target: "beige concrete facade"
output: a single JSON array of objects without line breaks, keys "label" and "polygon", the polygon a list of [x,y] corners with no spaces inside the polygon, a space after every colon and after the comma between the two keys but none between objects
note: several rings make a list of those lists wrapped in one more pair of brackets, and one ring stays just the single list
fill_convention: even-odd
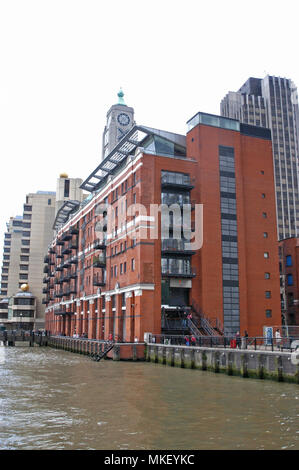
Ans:
[{"label": "beige concrete facade", "polygon": [[[54,235],[53,224],[58,211],[65,201],[70,200],[82,201],[84,197],[80,186],[83,181],[79,178],[70,178],[66,175],[60,175],[57,181],[57,192],[41,191],[27,194],[22,216],[12,217],[7,224],[7,231],[4,238],[3,258],[0,301],[6,299],[0,308],[1,324],[10,324],[8,306],[11,298],[17,294],[22,284],[29,284],[30,291],[35,299],[34,310],[34,329],[43,328],[44,324],[45,307],[42,302],[43,296],[44,259]],[[33,323],[31,318],[23,321],[29,324]]]}]

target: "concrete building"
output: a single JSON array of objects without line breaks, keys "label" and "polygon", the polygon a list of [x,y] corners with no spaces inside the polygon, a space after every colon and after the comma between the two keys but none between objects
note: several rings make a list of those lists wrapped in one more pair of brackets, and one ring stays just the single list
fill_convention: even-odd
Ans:
[{"label": "concrete building", "polygon": [[244,123],[270,128],[272,136],[274,172],[276,195],[277,229],[279,239],[298,237],[299,233],[299,129],[299,114],[297,90],[293,82],[288,79],[269,75],[262,79],[252,77],[236,92],[229,92],[221,102],[221,115],[239,120]]},{"label": "concrete building", "polygon": [[57,179],[57,197],[55,192],[43,191],[27,194],[22,217],[11,218],[7,226],[4,242],[4,250],[1,283],[1,300],[6,298],[7,302],[3,302],[1,311],[3,323],[11,324],[8,306],[5,317],[4,305],[9,305],[23,283],[29,284],[31,293],[35,300],[34,317],[33,321],[27,322],[30,327],[32,322],[37,329],[44,327],[44,319],[45,307],[42,302],[43,296],[44,258],[55,232],[53,226],[57,212],[72,198],[83,200],[83,193],[80,187],[82,179],[69,178],[64,173]]},{"label": "concrete building", "polygon": [[20,283],[19,274],[20,260],[22,244],[23,228],[23,216],[17,216],[15,217],[11,217],[9,221],[6,225],[7,229],[4,236],[3,260],[1,278],[1,298],[10,296],[15,294],[19,288]]},{"label": "concrete building", "polygon": [[[199,333],[230,335],[247,330],[250,335],[263,335],[263,327],[280,324],[280,302],[278,248],[276,229],[275,198],[271,137],[269,130],[243,124],[236,120],[199,113],[188,121],[188,135],[179,135],[143,126],[134,126],[80,186],[91,194],[83,203],[69,211],[50,246],[45,270],[46,298],[46,329],[54,333],[70,335],[85,333],[89,338],[108,339],[110,335],[128,342],[143,339],[145,332],[187,334],[197,325]],[[185,322],[188,311],[193,313],[193,326]],[[189,243],[190,232],[194,232],[196,244]],[[165,208],[177,204],[168,214]]]}]

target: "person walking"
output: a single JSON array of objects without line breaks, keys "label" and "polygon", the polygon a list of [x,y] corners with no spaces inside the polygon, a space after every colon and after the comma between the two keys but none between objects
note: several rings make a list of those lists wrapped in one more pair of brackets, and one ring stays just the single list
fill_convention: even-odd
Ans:
[{"label": "person walking", "polygon": [[237,348],[240,348],[241,346],[241,340],[240,333],[241,332],[237,331],[236,336],[236,344]]},{"label": "person walking", "polygon": [[275,333],[276,344],[278,349],[281,349],[281,342],[282,338],[281,337],[280,331],[278,328]]}]

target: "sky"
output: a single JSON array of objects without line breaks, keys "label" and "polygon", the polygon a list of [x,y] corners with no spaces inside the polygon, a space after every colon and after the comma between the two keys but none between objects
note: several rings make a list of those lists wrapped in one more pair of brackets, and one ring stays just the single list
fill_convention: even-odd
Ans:
[{"label": "sky", "polygon": [[101,160],[102,136],[108,109],[117,102],[117,93],[122,86],[126,105],[134,107],[136,123],[179,133],[186,133],[186,121],[199,111],[220,115],[220,101],[228,91],[236,91],[251,75],[262,78],[268,74],[290,78],[299,86],[298,23],[299,4],[297,0],[252,0],[248,2],[233,0],[184,0],[125,0],[0,0],[0,141],[1,177],[0,246],[3,246],[3,234],[10,216],[21,215],[26,194],[40,190],[55,191],[58,175],[64,171],[71,177],[86,178]]}]

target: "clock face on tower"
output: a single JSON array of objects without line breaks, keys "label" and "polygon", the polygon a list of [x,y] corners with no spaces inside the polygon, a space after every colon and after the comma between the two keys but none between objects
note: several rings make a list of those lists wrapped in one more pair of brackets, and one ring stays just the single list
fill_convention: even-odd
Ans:
[{"label": "clock face on tower", "polygon": [[124,113],[120,113],[117,118],[118,121],[120,125],[125,126],[127,126],[130,122],[130,118],[128,114]]}]

